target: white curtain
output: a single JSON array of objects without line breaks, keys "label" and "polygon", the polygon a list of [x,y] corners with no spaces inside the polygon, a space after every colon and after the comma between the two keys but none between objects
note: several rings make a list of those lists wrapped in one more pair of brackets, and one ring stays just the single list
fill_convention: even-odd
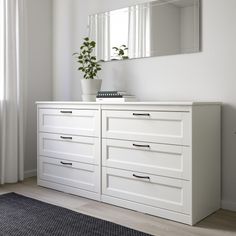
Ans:
[{"label": "white curtain", "polygon": [[129,7],[129,26],[128,49],[129,47],[128,54],[129,58],[146,57],[150,56],[151,52],[150,51],[150,47],[151,41],[150,37],[151,17],[150,3],[143,3],[145,4],[141,4],[134,6]]},{"label": "white curtain", "polygon": [[95,55],[97,58],[97,60],[110,60],[110,53],[111,55],[110,48],[110,14],[111,13],[107,12],[103,14],[99,14],[91,15],[89,17],[89,26],[88,24],[89,30],[89,38],[93,40],[97,43],[97,45],[95,49]]},{"label": "white curtain", "polygon": [[25,113],[25,109],[24,105],[26,97],[25,96],[25,89],[26,79],[25,66],[27,51],[25,51],[26,41],[26,31],[24,26],[25,16],[24,12],[25,6],[24,0],[0,0],[0,39],[0,85],[0,178],[1,184],[8,183],[13,183],[24,180],[24,133],[25,121],[24,117]]}]

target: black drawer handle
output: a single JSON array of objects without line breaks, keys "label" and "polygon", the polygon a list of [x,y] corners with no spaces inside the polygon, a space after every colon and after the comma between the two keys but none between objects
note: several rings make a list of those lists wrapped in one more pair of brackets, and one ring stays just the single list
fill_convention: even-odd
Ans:
[{"label": "black drawer handle", "polygon": [[145,145],[133,144],[134,147],[149,148],[150,148],[150,145]]},{"label": "black drawer handle", "polygon": [[133,116],[145,116],[149,117],[151,115],[148,113],[133,113]]},{"label": "black drawer handle", "polygon": [[60,111],[60,113],[67,114],[72,114],[72,111]]},{"label": "black drawer handle", "polygon": [[134,174],[133,173],[133,177],[141,179],[146,179],[150,180],[150,177],[148,176],[141,176]]},{"label": "black drawer handle", "polygon": [[70,140],[72,140],[72,137],[70,137],[60,136],[61,139]]},{"label": "black drawer handle", "polygon": [[63,165],[68,165],[72,166],[72,163],[68,163],[60,161],[62,162],[59,162]]}]

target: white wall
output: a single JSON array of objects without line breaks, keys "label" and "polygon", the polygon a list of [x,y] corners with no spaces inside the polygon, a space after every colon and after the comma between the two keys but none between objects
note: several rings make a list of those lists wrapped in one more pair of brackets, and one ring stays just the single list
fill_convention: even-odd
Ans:
[{"label": "white wall", "polygon": [[72,67],[72,43],[71,43],[73,35],[73,28],[74,24],[72,18],[72,12],[73,8],[70,3],[73,1],[68,1],[56,0],[53,4],[53,22],[56,22],[53,26],[53,49],[55,49],[53,55],[53,63],[55,70],[53,70],[54,79],[53,93],[57,100],[70,100],[72,95],[70,89],[71,89]]},{"label": "white wall", "polygon": [[73,63],[74,60],[72,56],[73,53],[79,50],[79,45],[81,44],[83,37],[87,36],[87,31],[86,27],[88,22],[87,16],[89,11],[96,12],[99,1],[93,0],[94,1],[74,0],[53,0],[53,88],[54,100],[77,100],[81,98],[80,83],[79,79],[77,79],[77,70],[76,72],[77,65]]},{"label": "white wall", "polygon": [[[236,22],[236,0],[230,0],[224,1],[220,0],[202,0],[202,52],[193,54],[158,57],[146,59],[139,59],[135,60],[105,63],[100,78],[103,78],[103,89],[110,89],[114,88],[121,89],[126,89],[135,94],[140,100],[188,100],[211,101],[223,101],[222,124],[222,196],[224,207],[236,209],[236,136],[234,133],[236,130],[236,91],[236,28],[233,23]],[[54,37],[54,61],[54,99],[67,100],[75,100],[80,99],[80,88],[79,79],[82,75],[76,71],[76,63],[71,63],[72,59],[71,54],[75,51],[79,50],[82,38],[87,34],[86,26],[88,14],[123,7],[137,3],[144,2],[140,0],[86,0],[54,0]],[[58,38],[58,36],[64,36],[63,40]],[[62,15],[62,9],[66,10]]]},{"label": "white wall", "polygon": [[26,140],[25,151],[25,170],[26,176],[30,176],[31,174],[35,174],[37,156],[36,149],[37,151],[36,131],[37,125],[36,118],[37,120],[35,101],[46,100],[52,100],[52,0],[27,0],[26,4],[27,8],[27,13],[28,23],[27,27],[28,31],[28,67],[27,112]]}]

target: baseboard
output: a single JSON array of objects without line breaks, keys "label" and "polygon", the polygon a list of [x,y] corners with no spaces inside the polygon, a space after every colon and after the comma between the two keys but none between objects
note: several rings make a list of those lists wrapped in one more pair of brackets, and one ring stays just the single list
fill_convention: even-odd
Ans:
[{"label": "baseboard", "polygon": [[232,202],[234,201],[228,201],[222,200],[221,203],[221,208],[226,210],[235,211],[236,211],[236,201]]},{"label": "baseboard", "polygon": [[32,177],[37,176],[37,170],[35,169],[31,170],[28,170],[24,172],[24,178],[28,178]]}]

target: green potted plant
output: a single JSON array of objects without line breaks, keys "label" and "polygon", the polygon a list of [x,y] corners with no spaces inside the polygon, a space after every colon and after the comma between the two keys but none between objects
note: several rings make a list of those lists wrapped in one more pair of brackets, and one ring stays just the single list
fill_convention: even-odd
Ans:
[{"label": "green potted plant", "polygon": [[128,51],[128,47],[126,45],[122,45],[118,48],[119,47],[114,47],[111,49],[115,50],[114,56],[116,57],[111,60],[122,60],[129,59],[128,54],[127,56]]},{"label": "green potted plant", "polygon": [[102,80],[97,78],[97,73],[101,70],[101,66],[94,55],[94,50],[96,46],[96,42],[91,40],[87,37],[86,37],[81,47],[80,48],[80,53],[74,53],[73,55],[76,57],[77,61],[80,65],[78,68],[78,70],[83,72],[83,79],[81,79],[82,95],[83,102],[84,101],[95,101],[97,92],[100,90]]}]

